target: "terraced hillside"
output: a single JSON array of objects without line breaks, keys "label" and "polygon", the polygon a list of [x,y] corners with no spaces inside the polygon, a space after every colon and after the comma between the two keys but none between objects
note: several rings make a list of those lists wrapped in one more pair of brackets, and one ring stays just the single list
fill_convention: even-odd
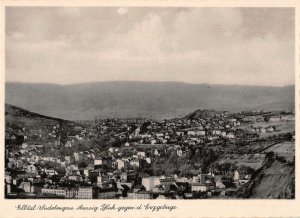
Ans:
[{"label": "terraced hillside", "polygon": [[256,171],[255,175],[252,177],[251,181],[244,186],[239,189],[237,193],[237,197],[249,198],[264,199],[291,199],[295,198],[295,168],[294,164],[285,161],[281,158],[268,159],[263,167]]}]

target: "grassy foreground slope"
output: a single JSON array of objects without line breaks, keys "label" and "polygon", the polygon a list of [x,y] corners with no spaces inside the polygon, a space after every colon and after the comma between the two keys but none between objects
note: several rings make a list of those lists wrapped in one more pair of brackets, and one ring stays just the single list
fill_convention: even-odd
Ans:
[{"label": "grassy foreground slope", "polygon": [[237,197],[249,198],[264,199],[291,199],[295,198],[295,167],[293,163],[286,162],[283,158],[273,157],[267,159],[264,165],[259,169],[256,172],[253,176],[250,182],[240,188],[237,193]]}]

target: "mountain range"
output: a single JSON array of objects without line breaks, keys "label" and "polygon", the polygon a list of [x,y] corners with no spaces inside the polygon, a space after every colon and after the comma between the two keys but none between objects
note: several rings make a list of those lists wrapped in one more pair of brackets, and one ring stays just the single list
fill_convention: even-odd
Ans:
[{"label": "mountain range", "polygon": [[228,85],[194,84],[175,82],[140,82],[118,81],[116,82],[101,82],[67,85],[62,85],[38,83],[6,83],[5,102],[12,105],[26,109],[30,111],[48,116],[71,120],[88,120],[97,117],[101,118],[114,117],[131,117],[172,118],[178,116],[184,116],[197,109],[204,109],[235,112],[243,110],[289,110],[294,109],[295,99],[294,86],[276,87]]}]

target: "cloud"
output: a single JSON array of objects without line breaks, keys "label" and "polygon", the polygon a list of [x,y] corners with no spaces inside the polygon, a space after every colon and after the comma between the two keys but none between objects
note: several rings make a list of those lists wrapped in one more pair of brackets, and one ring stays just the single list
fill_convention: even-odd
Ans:
[{"label": "cloud", "polygon": [[[286,85],[294,82],[294,64],[293,11],[276,13],[272,10],[252,9],[256,12],[234,8],[92,8],[16,8],[10,7],[6,13],[6,79],[10,81],[27,81],[42,82],[65,83],[71,83],[112,80],[150,80],[155,81],[166,80],[201,83],[212,83],[266,85]],[[277,20],[281,19],[278,24],[286,33],[282,34],[271,20],[276,15]],[[261,13],[265,14],[261,18],[256,16]]]},{"label": "cloud", "polygon": [[194,9],[186,11],[179,13],[175,20],[174,26],[175,30],[174,37],[176,41],[177,39],[178,49],[208,49],[212,47],[214,48],[225,45],[235,39],[238,39],[240,36],[239,28],[241,27],[241,14],[238,10],[229,8],[225,8],[217,9],[207,8],[209,9]]}]

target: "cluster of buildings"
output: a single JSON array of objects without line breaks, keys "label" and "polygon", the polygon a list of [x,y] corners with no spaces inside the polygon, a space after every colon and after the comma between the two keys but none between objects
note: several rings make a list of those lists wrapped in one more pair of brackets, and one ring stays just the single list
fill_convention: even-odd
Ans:
[{"label": "cluster of buildings", "polygon": [[[246,115],[240,114],[236,115],[225,113],[216,113],[210,116],[200,116],[192,118],[179,118],[168,120],[116,119],[96,120],[87,124],[76,124],[63,130],[61,124],[49,125],[45,128],[30,129],[27,125],[16,130],[12,127],[6,128],[6,163],[5,188],[7,197],[56,198],[94,199],[104,199],[108,198],[133,199],[193,198],[200,197],[199,193],[205,193],[206,197],[224,197],[241,185],[247,183],[251,177],[250,170],[240,169],[228,173],[213,172],[193,176],[171,175],[150,176],[141,174],[139,169],[151,166],[157,157],[162,157],[170,151],[176,152],[177,158],[189,156],[189,150],[210,145],[221,145],[228,142],[233,144],[237,141],[242,140],[246,142],[252,142],[259,138],[258,134],[261,130],[248,131],[242,128],[243,122]],[[95,144],[94,138],[101,136],[108,139],[101,144]],[[89,146],[79,146],[81,142]]]},{"label": "cluster of buildings", "polygon": [[237,186],[238,187],[248,182],[251,178],[251,172],[246,168],[240,168],[229,174],[223,175],[211,172],[207,174],[201,174],[190,177],[181,177],[176,175],[166,176],[150,176],[142,177],[140,183],[138,183],[134,172],[130,173],[125,172],[121,173],[115,172],[102,174],[100,170],[90,170],[82,175],[78,175],[78,178],[67,176],[60,177],[55,175],[43,177],[37,170],[23,175],[21,171],[13,174],[6,171],[5,180],[5,189],[6,197],[11,198],[55,198],[78,199],[158,199],[177,198],[181,199],[186,198],[196,198],[196,195],[200,193],[205,194],[206,197],[221,197],[230,196]]}]

